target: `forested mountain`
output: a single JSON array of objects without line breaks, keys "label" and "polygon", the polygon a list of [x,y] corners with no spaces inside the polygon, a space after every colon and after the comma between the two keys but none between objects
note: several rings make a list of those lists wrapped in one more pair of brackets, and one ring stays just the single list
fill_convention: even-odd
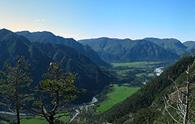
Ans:
[{"label": "forested mountain", "polygon": [[[194,57],[184,57],[175,64],[166,69],[160,76],[153,79],[148,82],[146,86],[142,88],[142,89],[132,96],[131,96],[124,101],[103,114],[103,116],[108,122],[112,122],[118,124],[162,124],[175,123],[173,120],[165,110],[165,107],[163,99],[164,96],[167,96],[173,100],[173,104],[177,103],[177,96],[174,82],[176,82],[176,84],[180,89],[184,89],[186,84],[186,80],[189,79],[191,84],[190,85],[190,96],[194,97],[195,91],[194,86],[194,82],[195,78],[193,77],[187,78],[186,71],[188,69],[189,65],[193,65],[190,68],[190,75],[194,75],[195,68]],[[189,120],[194,120],[192,112],[193,113],[195,106],[194,102],[192,100],[188,100],[190,101],[190,116]],[[176,115],[178,111],[174,110],[170,111]],[[175,117],[178,118],[179,115]],[[173,81],[170,80],[172,79]],[[175,94],[176,96],[173,95]]]},{"label": "forested mountain", "polygon": [[190,52],[194,52],[195,48],[195,41],[187,41],[183,43],[187,48],[187,51]]},{"label": "forested mountain", "polygon": [[98,92],[100,91],[109,83],[110,79],[109,74],[100,70],[101,69],[88,58],[86,56],[72,48],[64,45],[59,44],[45,43],[31,42],[26,38],[10,31],[5,29],[1,29],[3,30],[0,30],[0,69],[3,69],[3,66],[8,63],[9,64],[14,64],[17,56],[24,56],[28,61],[31,66],[31,72],[33,80],[34,80],[33,85],[36,85],[38,82],[42,77],[43,73],[45,73],[47,70],[50,62],[55,62],[59,63],[63,66],[63,70],[66,72],[71,72],[77,74],[77,86],[82,89],[86,90],[84,99],[81,100],[88,100],[94,95]]},{"label": "forested mountain", "polygon": [[29,41],[34,42],[45,43],[49,43],[62,44],[75,49],[76,50],[89,58],[90,58],[90,60],[97,64],[101,66],[108,66],[108,64],[101,60],[101,59],[98,55],[94,50],[87,46],[85,46],[79,43],[72,38],[65,38],[58,36],[57,36],[50,32],[45,31],[41,32],[35,32],[23,31],[21,32],[15,32],[19,35],[26,37]]},{"label": "forested mountain", "polygon": [[172,39],[165,39],[161,40],[159,39],[155,40],[151,38],[149,39],[136,40],[124,39],[119,39],[103,38],[99,38],[97,39],[90,39],[82,40],[78,41],[85,45],[87,45],[94,49],[99,55],[102,59],[108,62],[118,62],[137,61],[153,60],[157,61],[161,60],[165,61],[170,60],[176,60],[180,55],[184,53],[186,47],[183,44],[176,40]]},{"label": "forested mountain", "polygon": [[150,38],[145,38],[145,40],[149,41],[153,43],[154,43],[160,47],[161,47],[173,53],[176,53],[177,55],[181,55],[185,53],[186,51],[186,46],[183,44],[178,40],[173,38],[167,39]]}]

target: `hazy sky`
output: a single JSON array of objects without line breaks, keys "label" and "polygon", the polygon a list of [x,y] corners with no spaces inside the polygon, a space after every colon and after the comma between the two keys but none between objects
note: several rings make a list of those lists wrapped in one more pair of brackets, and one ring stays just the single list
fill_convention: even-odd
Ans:
[{"label": "hazy sky", "polygon": [[76,39],[90,38],[107,36],[108,37],[128,38],[135,39],[140,39],[146,37],[152,37],[167,38],[172,37],[177,38],[182,41],[191,40],[195,40],[195,0],[0,0],[0,28],[7,28],[14,31],[28,30],[33,31],[42,31],[44,30],[53,32],[58,35],[61,35],[65,37],[72,37]]}]

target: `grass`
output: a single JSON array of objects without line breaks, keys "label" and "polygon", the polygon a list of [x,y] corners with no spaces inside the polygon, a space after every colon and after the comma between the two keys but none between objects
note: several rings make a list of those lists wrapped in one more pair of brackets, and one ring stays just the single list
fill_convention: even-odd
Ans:
[{"label": "grass", "polygon": [[[36,116],[37,117],[32,117],[24,118],[21,120],[21,124],[48,124],[48,123],[44,118]],[[62,116],[58,119],[64,122],[67,122],[69,120],[69,116],[67,114],[61,113],[56,115],[58,116]]]},{"label": "grass", "polygon": [[37,117],[33,118],[26,118],[21,120],[21,124],[47,124],[47,121],[44,119],[40,117]]},{"label": "grass", "polygon": [[121,67],[136,68],[144,68],[150,66],[161,64],[163,62],[153,61],[143,61],[139,62],[134,62],[120,63],[112,63],[113,67]]},{"label": "grass", "polygon": [[131,87],[127,85],[121,85],[123,86],[118,85],[114,84],[116,85],[113,85],[109,91],[106,95],[106,96],[105,100],[104,100],[98,104],[97,108],[97,112],[101,112],[100,113],[104,112],[108,110],[115,105],[121,102],[127,98],[128,97],[135,93],[139,88],[140,87]]}]

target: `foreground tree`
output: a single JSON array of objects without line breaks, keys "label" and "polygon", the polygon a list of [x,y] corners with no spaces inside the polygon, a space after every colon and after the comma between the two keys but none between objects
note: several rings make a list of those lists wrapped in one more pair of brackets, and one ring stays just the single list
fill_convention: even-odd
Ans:
[{"label": "foreground tree", "polygon": [[25,60],[24,57],[18,57],[16,62],[15,66],[7,66],[5,72],[1,72],[0,75],[0,92],[2,97],[2,101],[1,102],[5,103],[5,105],[9,107],[10,110],[15,110],[14,113],[16,113],[17,123],[18,124],[20,124],[20,111],[22,103],[24,100],[25,99],[28,88],[28,87],[31,83],[31,80],[29,70],[29,66]]},{"label": "foreground tree", "polygon": [[[171,98],[171,96],[165,97],[163,98],[164,100],[165,109],[166,111],[175,123],[184,124],[190,124],[191,117],[190,114],[190,103],[192,102],[193,98],[191,95],[191,92],[190,85],[192,82],[194,75],[194,73],[190,71],[191,66],[188,66],[187,70],[185,72],[186,76],[186,80],[184,84],[184,87],[178,87],[176,83],[173,79],[169,79],[174,83],[175,88],[175,92],[171,95],[174,95],[174,98]],[[179,116],[174,116],[174,115],[178,115]]]},{"label": "foreground tree", "polygon": [[[55,115],[60,111],[59,109],[64,107],[67,103],[75,99],[77,91],[77,89],[75,85],[75,82],[76,78],[74,74],[68,73],[64,73],[60,67],[60,65],[56,63],[51,63],[49,67],[48,71],[49,72],[44,75],[44,80],[40,81],[40,95],[35,104],[34,104],[36,108],[31,111],[37,113],[42,114],[43,117],[47,120],[49,124],[54,124],[57,120],[58,117]],[[40,109],[42,111],[36,111]]]}]

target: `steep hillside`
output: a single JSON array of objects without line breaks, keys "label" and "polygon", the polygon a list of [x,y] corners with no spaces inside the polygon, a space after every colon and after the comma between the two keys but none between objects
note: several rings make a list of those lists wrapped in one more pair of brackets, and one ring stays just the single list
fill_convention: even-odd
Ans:
[{"label": "steep hillside", "polygon": [[0,68],[1,70],[6,63],[14,64],[15,61],[17,56],[24,56],[28,61],[31,65],[31,70],[30,70],[34,81],[32,85],[36,85],[41,78],[42,74],[46,72],[50,62],[54,61],[62,64],[64,71],[68,72],[72,72],[77,74],[77,86],[82,89],[86,89],[85,96],[83,100],[89,100],[91,99],[93,95],[100,91],[109,83],[110,79],[109,74],[100,70],[101,69],[88,58],[75,50],[75,49],[68,47],[64,45],[47,43],[33,43],[29,41],[29,40],[22,36],[18,36],[18,35],[8,30],[4,29],[0,30]]},{"label": "steep hillside", "polygon": [[187,51],[190,52],[194,52],[195,48],[195,41],[187,41],[183,43],[187,48]]},{"label": "steep hillside", "polygon": [[173,60],[177,59],[178,57],[176,54],[172,53],[171,53],[168,51],[158,46],[157,45],[147,41],[143,40],[136,41],[136,44],[131,48],[129,52],[125,54],[126,56],[124,57],[130,58],[131,61],[155,61],[162,60],[166,61]]},{"label": "steep hillside", "polygon": [[50,32],[45,31],[41,32],[33,32],[24,31],[20,32],[15,32],[19,35],[26,37],[29,41],[33,42],[48,43],[62,44],[67,46],[73,48],[82,54],[88,57],[92,61],[97,64],[101,66],[108,66],[108,64],[101,60],[101,59],[96,52],[89,47],[85,46],[84,46],[76,41],[72,38],[65,38],[58,36],[57,36]]},{"label": "steep hillside", "polygon": [[179,40],[171,38],[169,39],[165,39],[151,38],[145,38],[145,40],[149,41],[153,43],[154,43],[160,47],[161,47],[173,53],[176,53],[178,55],[183,55],[186,51],[186,46],[179,41]]},{"label": "steep hillside", "polygon": [[119,39],[101,38],[97,38],[99,39],[94,39],[82,40],[78,41],[85,45],[87,45],[89,46],[97,52],[102,59],[108,62],[118,62],[137,61],[141,61],[152,60],[159,61],[163,60],[165,61],[170,60],[174,60],[178,58],[180,56],[175,53],[160,46],[150,41],[143,39],[145,40],[138,40],[122,39],[124,40]]},{"label": "steep hillside", "polygon": [[[108,111],[103,114],[104,118],[110,122],[112,122],[118,124],[123,124],[121,123],[128,124],[156,124],[173,123],[172,119],[169,116],[164,110],[164,103],[162,99],[163,96],[168,95],[174,92],[173,87],[173,82],[168,78],[171,78],[177,82],[178,84],[182,86],[183,82],[184,84],[185,77],[184,73],[189,65],[192,64],[195,58],[193,57],[185,57],[172,66],[166,69],[161,75],[161,76],[155,78],[147,83],[147,85],[140,90],[134,95],[128,98],[123,102],[117,105]],[[195,67],[193,67],[194,69],[195,71]]]}]

